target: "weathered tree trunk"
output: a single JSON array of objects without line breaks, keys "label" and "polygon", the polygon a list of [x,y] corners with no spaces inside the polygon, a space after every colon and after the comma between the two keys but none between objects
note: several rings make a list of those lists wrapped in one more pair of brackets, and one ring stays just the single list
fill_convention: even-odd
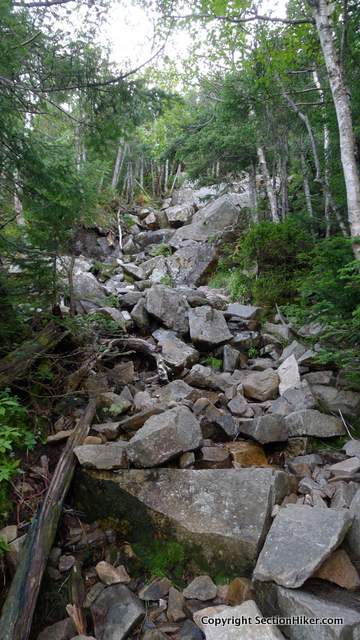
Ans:
[{"label": "weathered tree trunk", "polygon": [[300,151],[300,157],[301,165],[303,176],[303,185],[306,205],[308,214],[310,218],[313,218],[313,212],[311,194],[308,178],[308,171],[305,158],[303,151]]},{"label": "weathered tree trunk", "polygon": [[16,223],[20,226],[25,226],[25,220],[23,210],[22,199],[21,201],[22,191],[19,182],[19,178],[18,171],[15,171],[14,176],[14,207],[16,218]]},{"label": "weathered tree trunk", "polygon": [[345,82],[335,46],[333,33],[329,18],[330,6],[327,0],[308,0],[312,10],[324,58],[337,117],[339,131],[341,159],[346,187],[348,215],[351,234],[354,241],[353,248],[355,257],[360,260],[360,179],[355,150],[355,141],[349,95]]},{"label": "weathered tree trunk", "polygon": [[340,228],[344,236],[347,236],[347,231],[335,201],[331,192],[330,183],[330,171],[329,167],[330,153],[330,134],[328,125],[326,119],[326,112],[324,108],[325,99],[325,95],[320,82],[317,70],[313,70],[313,76],[314,82],[318,90],[321,99],[322,107],[323,131],[324,163],[324,185],[325,207],[326,233],[326,237],[330,237],[330,211],[331,209],[334,213]]},{"label": "weathered tree trunk", "polygon": [[91,399],[71,438],[69,438],[57,465],[39,514],[33,520],[22,551],[19,564],[2,611],[2,616],[0,622],[0,636],[2,640],[27,640],[30,633],[33,617],[43,575],[55,537],[62,509],[63,502],[71,483],[76,464],[76,460],[73,452],[75,447],[81,444],[88,433],[91,424],[95,414],[96,406],[96,399]]},{"label": "weathered tree trunk", "polygon": [[168,188],[169,167],[169,162],[168,157],[165,162],[164,182],[164,194],[166,195]]},{"label": "weathered tree trunk", "polygon": [[56,346],[63,338],[67,333],[54,322],[50,322],[45,328],[30,340],[21,344],[18,348],[6,355],[0,362],[0,388],[8,386],[15,380],[20,379],[26,376],[27,372],[36,359],[42,356]]},{"label": "weathered tree trunk", "polygon": [[281,144],[280,161],[280,181],[281,209],[281,215],[283,219],[288,215],[289,209],[288,186],[288,146],[287,141],[288,140],[284,139]]},{"label": "weathered tree trunk", "polygon": [[181,170],[181,166],[182,165],[178,164],[174,179],[170,190],[170,195],[172,194],[175,187],[175,185]]},{"label": "weathered tree trunk", "polygon": [[123,144],[122,140],[120,138],[119,142],[116,159],[113,173],[111,185],[113,189],[115,189],[117,185],[121,171],[125,156],[125,147]]},{"label": "weathered tree trunk", "polygon": [[271,216],[273,222],[279,222],[279,217],[277,209],[277,201],[275,192],[273,187],[272,180],[268,168],[263,148],[259,146],[257,149],[257,153],[259,161],[260,168],[265,184],[267,195],[269,201]]},{"label": "weathered tree trunk", "polygon": [[258,209],[257,196],[256,173],[256,166],[253,162],[249,168],[249,193],[250,207],[252,215],[253,222],[258,223]]}]

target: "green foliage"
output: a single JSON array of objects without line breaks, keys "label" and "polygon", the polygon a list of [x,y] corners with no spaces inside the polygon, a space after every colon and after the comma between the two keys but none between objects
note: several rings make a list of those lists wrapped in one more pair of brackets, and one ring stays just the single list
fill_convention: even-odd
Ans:
[{"label": "green foliage", "polygon": [[17,397],[12,395],[9,390],[0,391],[0,520],[4,519],[9,505],[8,501],[9,483],[17,472],[20,464],[20,460],[16,458],[16,453],[21,450],[33,449],[35,442],[35,438],[28,425],[27,418],[27,413],[24,407],[20,403]]},{"label": "green foliage", "polygon": [[129,214],[126,213],[122,215],[121,219],[127,228],[129,229],[136,224],[136,222],[133,217]]},{"label": "green foliage", "polygon": [[172,253],[171,249],[168,245],[164,243],[160,243],[159,245],[156,245],[151,249],[150,254],[152,257],[162,256],[166,257],[171,255]]},{"label": "green foliage", "polygon": [[1,537],[0,538],[0,557],[9,550],[9,546],[5,539]]},{"label": "green foliage", "polygon": [[171,287],[172,287],[173,284],[171,276],[167,274],[167,275],[162,276],[160,280],[160,283],[166,286]]},{"label": "green foliage", "polygon": [[222,360],[218,358],[211,356],[209,356],[203,360],[203,363],[217,370],[221,370],[222,368]]},{"label": "green foliage", "polygon": [[151,577],[160,577],[169,576],[175,579],[181,579],[186,565],[187,555],[184,546],[175,541],[154,540],[151,542],[138,542],[133,545],[134,551]]}]

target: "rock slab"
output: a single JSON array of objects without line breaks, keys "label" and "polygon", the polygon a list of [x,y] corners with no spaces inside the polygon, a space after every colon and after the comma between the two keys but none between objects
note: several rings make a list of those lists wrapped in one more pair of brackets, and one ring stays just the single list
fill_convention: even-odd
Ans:
[{"label": "rock slab", "polygon": [[291,504],[280,510],[273,523],[257,562],[254,574],[255,579],[262,581],[273,581],[282,586],[293,588],[301,587],[307,579],[311,577],[342,541],[351,525],[352,518],[347,511],[339,511],[297,504]]}]

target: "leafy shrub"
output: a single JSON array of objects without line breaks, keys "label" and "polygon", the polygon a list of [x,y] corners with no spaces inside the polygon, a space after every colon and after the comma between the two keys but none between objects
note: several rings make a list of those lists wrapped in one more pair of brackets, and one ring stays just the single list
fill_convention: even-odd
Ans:
[{"label": "leafy shrub", "polygon": [[206,358],[203,361],[204,364],[210,366],[215,369],[219,371],[222,367],[222,360],[218,358],[210,356]]},{"label": "leafy shrub", "polygon": [[166,257],[171,255],[172,253],[171,249],[168,245],[164,243],[160,243],[159,245],[153,247],[150,252],[150,255],[154,257],[160,256],[164,256]]},{"label": "leafy shrub", "polygon": [[20,403],[17,397],[10,394],[10,391],[7,389],[0,392],[0,520],[5,519],[7,510],[9,505],[8,501],[9,483],[17,472],[21,461],[15,457],[17,451],[21,450],[32,449],[35,444],[35,438],[33,434],[29,429],[27,421],[27,413],[24,407]]}]

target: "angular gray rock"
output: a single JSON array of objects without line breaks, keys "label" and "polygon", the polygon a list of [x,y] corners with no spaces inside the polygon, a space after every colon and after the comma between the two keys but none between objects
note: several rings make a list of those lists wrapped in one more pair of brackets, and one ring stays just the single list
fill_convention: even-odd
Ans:
[{"label": "angular gray rock", "polygon": [[75,486],[78,507],[90,511],[92,519],[103,517],[111,507],[112,517],[125,518],[133,529],[132,536],[148,533],[150,541],[153,535],[152,523],[166,536],[197,549],[198,553],[211,569],[216,568],[241,575],[248,574],[253,567],[271,522],[271,512],[274,504],[279,503],[291,490],[290,478],[286,473],[268,468],[191,470],[185,469],[162,468],[154,470],[129,470],[106,475],[93,471],[82,471],[81,479]]},{"label": "angular gray rock", "polygon": [[293,588],[299,588],[312,575],[341,543],[350,527],[352,518],[347,511],[339,511],[297,504],[291,504],[280,510],[272,525],[258,559],[254,573],[254,578],[260,581],[273,581],[282,586]]},{"label": "angular gray rock", "polygon": [[245,396],[251,398],[262,401],[264,401],[276,398],[278,394],[279,382],[279,378],[276,372],[272,369],[267,369],[263,371],[256,371],[249,374],[244,381],[243,386]]},{"label": "angular gray rock", "polygon": [[166,259],[168,272],[174,284],[182,284],[198,286],[206,283],[216,266],[218,258],[218,252],[216,248],[208,244],[190,243],[184,247],[180,248],[170,257]]},{"label": "angular gray rock", "polygon": [[294,355],[294,353],[283,362],[277,370],[280,382],[279,387],[279,392],[282,396],[286,390],[290,388],[294,387],[300,384],[300,374],[298,365]]},{"label": "angular gray rock", "polygon": [[238,351],[225,343],[223,351],[223,371],[232,373],[236,369],[238,364],[240,355]]},{"label": "angular gray rock", "polygon": [[264,616],[280,616],[286,618],[302,616],[304,621],[311,618],[321,620],[338,618],[338,623],[323,625],[305,623],[301,625],[295,624],[281,627],[289,640],[314,640],[314,638],[324,640],[357,640],[359,635],[360,621],[360,608],[359,601],[351,594],[341,589],[333,587],[327,583],[314,585],[301,589],[287,589],[273,583],[256,583],[255,587],[258,601]]},{"label": "angular gray rock", "polygon": [[248,421],[240,421],[239,429],[240,433],[251,437],[261,444],[265,444],[273,442],[277,442],[286,441],[288,438],[288,433],[282,416],[278,415],[263,415]]},{"label": "angular gray rock", "polygon": [[73,285],[74,289],[74,296],[80,309],[82,308],[87,311],[97,307],[106,305],[106,290],[98,281],[92,273],[88,272],[79,272],[74,275],[74,281]]},{"label": "angular gray rock", "polygon": [[187,384],[184,380],[178,379],[180,380],[174,380],[169,383],[165,386],[161,388],[159,395],[159,400],[163,406],[171,402],[181,402],[184,400],[189,399],[194,390],[191,386]]},{"label": "angular gray rock", "polygon": [[188,312],[190,308],[186,300],[185,296],[180,293],[176,290],[162,285],[155,285],[146,292],[145,307],[149,314],[156,317],[160,322],[168,328],[173,330],[181,334],[186,334],[189,329]]},{"label": "angular gray rock", "polygon": [[199,354],[193,346],[185,343],[176,336],[177,335],[170,331],[157,330],[153,335],[161,347],[161,351],[165,362],[173,371],[177,372],[181,371],[184,367],[190,367],[199,360]]},{"label": "angular gray rock", "polygon": [[177,204],[179,205],[174,205],[166,209],[166,217],[168,222],[171,227],[179,227],[190,222],[192,217],[195,212],[195,208],[190,204]]},{"label": "angular gray rock", "polygon": [[310,409],[306,409],[291,413],[285,417],[285,423],[290,437],[297,436],[305,436],[305,435],[321,437],[332,437],[342,435],[345,433],[345,428],[341,420],[337,417],[324,414],[319,411]]},{"label": "angular gray rock", "polygon": [[212,238],[217,239],[222,236],[225,230],[233,228],[241,219],[246,225],[247,219],[245,214],[240,212],[240,210],[237,206],[236,199],[229,195],[224,195],[204,207],[193,216],[191,223],[176,230],[170,241],[171,246],[178,248],[185,242],[190,240],[203,243]]},{"label": "angular gray rock", "polygon": [[76,632],[76,628],[73,622],[70,618],[67,618],[47,627],[37,636],[37,640],[71,640]]},{"label": "angular gray rock", "polygon": [[131,312],[131,317],[135,324],[139,329],[143,331],[148,328],[150,324],[150,320],[149,315],[146,309],[146,304],[144,299],[140,298],[133,308]]},{"label": "angular gray rock", "polygon": [[145,278],[145,274],[141,267],[135,264],[131,263],[124,263],[122,266],[125,273],[129,275],[136,280],[144,280]]},{"label": "angular gray rock", "polygon": [[120,441],[121,442],[113,442],[100,445],[82,445],[75,448],[74,452],[81,466],[88,469],[109,470],[124,468],[128,466],[126,451],[128,443]]},{"label": "angular gray rock", "polygon": [[360,489],[358,489],[353,498],[350,505],[350,512],[353,518],[353,521],[349,532],[346,538],[346,544],[349,551],[350,556],[356,560],[360,562]]},{"label": "angular gray rock", "polygon": [[204,601],[210,600],[215,598],[217,594],[217,588],[211,578],[207,575],[202,575],[194,578],[190,584],[183,590],[183,596],[188,599],[195,599],[199,600]]},{"label": "angular gray rock", "polygon": [[284,362],[286,359],[292,355],[294,355],[295,359],[298,361],[300,357],[304,355],[307,350],[305,346],[297,341],[298,340],[294,340],[286,347],[285,348],[282,353],[280,358],[280,362]]},{"label": "angular gray rock", "polygon": [[190,308],[188,313],[190,332],[190,336],[193,343],[201,348],[212,348],[222,344],[233,337],[229,330],[222,312],[209,306],[200,306],[202,307]]},{"label": "angular gray rock", "polygon": [[92,605],[91,612],[93,618],[95,635],[98,640],[122,640],[127,637],[133,628],[144,618],[145,612],[144,608],[140,600],[124,585],[117,584],[105,588],[100,595]]},{"label": "angular gray rock", "polygon": [[187,407],[177,407],[163,413],[148,419],[145,423],[142,428],[140,428],[129,442],[127,452],[129,460],[137,467],[147,468],[159,465],[179,454],[196,449],[200,446],[202,436],[199,422]]},{"label": "angular gray rock", "polygon": [[310,386],[306,380],[302,380],[297,386],[288,388],[283,392],[282,398],[288,402],[292,408],[290,412],[297,410],[308,409],[313,409],[317,406],[317,402],[315,397],[313,394]]},{"label": "angular gray rock", "polygon": [[261,307],[249,305],[246,305],[238,303],[230,303],[226,310],[226,316],[235,316],[246,322],[252,320],[258,320],[260,316],[261,312]]},{"label": "angular gray rock", "polygon": [[339,409],[343,414],[343,415],[351,419],[359,417],[360,413],[360,393],[355,391],[345,390],[320,384],[313,384],[311,387],[315,397],[328,412],[334,412],[338,414]]}]

